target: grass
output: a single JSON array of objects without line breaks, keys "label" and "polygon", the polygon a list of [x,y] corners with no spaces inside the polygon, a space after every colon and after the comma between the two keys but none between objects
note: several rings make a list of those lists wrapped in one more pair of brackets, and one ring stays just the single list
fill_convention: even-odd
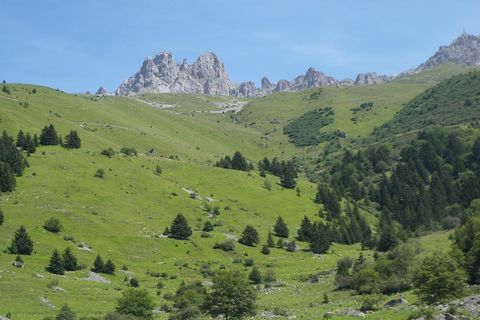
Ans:
[{"label": "grass", "polygon": [[[66,302],[81,317],[99,317],[114,308],[116,300],[127,286],[126,274],[119,269],[124,264],[154,298],[157,305],[172,304],[163,295],[175,292],[181,280],[204,279],[202,273],[223,268],[251,270],[237,262],[251,256],[262,273],[272,268],[284,286],[259,293],[259,312],[286,309],[287,313],[301,319],[321,318],[325,312],[360,306],[362,298],[347,291],[334,291],[332,280],[336,261],[345,256],[356,258],[360,252],[360,246],[334,245],[329,254],[317,256],[302,250],[292,253],[276,248],[267,257],[259,252],[278,215],[282,216],[289,226],[292,240],[304,214],[316,220],[319,207],[312,202],[317,187],[302,176],[298,179],[301,196],[297,196],[295,190],[282,189],[278,184],[278,177],[268,176],[274,187],[269,191],[263,187],[264,179],[254,172],[249,173],[213,167],[213,163],[221,157],[239,150],[253,162],[268,157],[279,156],[283,158],[316,156],[323,146],[295,148],[283,133],[283,127],[290,121],[313,109],[329,106],[334,109],[334,120],[325,130],[342,130],[350,137],[366,137],[375,127],[392,118],[405,102],[432,84],[396,82],[379,86],[343,88],[322,88],[320,94],[310,95],[319,89],[296,93],[281,93],[251,100],[240,114],[213,114],[209,112],[218,109],[217,103],[237,103],[230,99],[189,95],[144,95],[140,99],[153,103],[171,104],[177,107],[161,110],[132,98],[108,97],[96,100],[88,96],[76,96],[36,85],[7,84],[12,94],[0,93],[0,127],[14,136],[20,128],[33,134],[51,122],[63,134],[75,128],[82,139],[82,149],[66,150],[59,147],[41,147],[28,160],[31,165],[17,181],[17,191],[1,196],[0,206],[5,214],[5,223],[0,228],[0,248],[6,248],[19,225],[25,225],[35,243],[35,254],[24,258],[26,268],[18,269],[12,266],[14,256],[1,252],[0,260],[0,314],[11,312],[15,319],[42,319],[53,314]],[[89,275],[85,269],[61,276],[50,275],[44,269],[54,248],[62,250],[67,246],[71,247],[81,263],[90,267],[97,254],[114,261],[118,269],[114,276],[105,276],[111,283],[107,284],[84,280]],[[213,245],[233,237],[239,237],[246,224],[252,224],[260,233],[260,246],[252,248],[237,244],[233,252],[214,250]],[[183,213],[195,231],[190,241],[178,241],[161,237],[162,232],[179,211]],[[200,196],[213,198],[222,211],[217,218],[209,218],[202,200],[191,198],[186,189],[195,190]],[[447,233],[424,236],[421,240],[427,250],[448,246]],[[139,152],[138,156],[127,157],[119,155],[109,158],[100,154],[101,149],[110,147],[118,151],[122,146],[135,147]],[[408,309],[384,310],[368,315],[370,319],[405,319]],[[59,218],[65,229],[59,234],[51,234],[41,227],[49,217]],[[371,100],[375,105],[353,124],[351,109]],[[208,218],[218,223],[210,238],[201,238],[201,228]],[[148,275],[147,271],[168,273],[168,277],[162,280],[165,285],[158,296],[155,287],[159,279]],[[303,279],[322,270],[325,274],[318,283],[308,283]],[[56,279],[65,291],[56,291],[47,285]],[[328,293],[331,303],[325,306],[321,303],[324,291]],[[82,242],[91,246],[93,252],[77,249]],[[103,179],[93,177],[98,169],[106,171]],[[163,169],[160,175],[154,174],[157,164]],[[412,293],[406,293],[410,302],[416,301]],[[160,313],[155,318],[166,319],[168,315]],[[308,244],[299,242],[300,248],[305,249]],[[57,307],[53,309],[47,305],[46,300]]]}]

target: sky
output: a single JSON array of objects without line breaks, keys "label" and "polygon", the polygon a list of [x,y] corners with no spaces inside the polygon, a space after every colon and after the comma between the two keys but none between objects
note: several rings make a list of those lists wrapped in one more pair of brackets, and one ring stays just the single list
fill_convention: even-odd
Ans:
[{"label": "sky", "polygon": [[234,82],[253,81],[259,84],[261,77],[266,76],[273,82],[282,79],[291,79],[312,67],[336,78],[354,78],[358,73],[373,71],[383,74],[395,74],[417,66],[433,54],[440,45],[448,45],[464,31],[480,36],[480,0],[468,0],[361,0],[290,0],[155,0],[0,0],[0,81],[41,84],[69,92],[95,91],[101,85],[113,92],[122,81],[138,71],[144,59],[161,51],[170,51],[177,62],[186,58],[190,64],[203,52],[214,51],[224,63],[230,77]]}]

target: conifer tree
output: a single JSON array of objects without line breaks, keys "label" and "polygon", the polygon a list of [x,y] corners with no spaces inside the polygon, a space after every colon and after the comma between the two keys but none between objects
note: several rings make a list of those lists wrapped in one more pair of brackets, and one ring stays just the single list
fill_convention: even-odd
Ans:
[{"label": "conifer tree", "polygon": [[115,266],[112,260],[109,259],[105,264],[103,272],[107,274],[114,275],[115,271]]},{"label": "conifer tree", "polygon": [[281,216],[279,216],[276,221],[275,225],[274,226],[274,232],[277,237],[288,238],[289,232],[287,224],[286,224]]},{"label": "conifer tree", "polygon": [[40,145],[46,146],[49,145],[56,145],[60,144],[61,141],[58,135],[56,130],[52,124],[48,125],[50,126],[45,126],[42,131],[39,141]]},{"label": "conifer tree", "polygon": [[65,271],[74,271],[78,270],[78,264],[77,259],[69,247],[67,247],[62,255],[63,260],[64,264]]},{"label": "conifer tree", "polygon": [[188,223],[185,217],[180,213],[179,213],[174,219],[170,228],[170,232],[169,236],[175,239],[185,240],[189,238],[192,234],[192,230],[188,224]]},{"label": "conifer tree", "polygon": [[301,223],[300,227],[297,231],[297,239],[300,241],[308,241],[311,239],[312,225],[310,219],[306,216],[305,215]]},{"label": "conifer tree", "polygon": [[253,267],[249,275],[249,279],[252,284],[260,284],[262,281],[261,273],[260,272],[257,268],[258,267]]},{"label": "conifer tree", "polygon": [[31,133],[27,133],[25,139],[25,147],[24,149],[30,154],[35,153],[36,149],[36,145],[30,134]]},{"label": "conifer tree", "polygon": [[0,161],[0,192],[10,192],[14,190],[16,186],[16,181],[14,173],[11,167],[8,163]]},{"label": "conifer tree", "polygon": [[69,134],[65,136],[64,143],[64,147],[70,149],[76,149],[81,147],[81,140],[76,130],[71,130]]},{"label": "conifer tree", "polygon": [[56,249],[55,249],[52,254],[48,267],[46,269],[48,272],[59,275],[63,275],[65,273],[65,269],[64,262],[62,257]]},{"label": "conifer tree", "polygon": [[276,247],[275,246],[275,245],[271,232],[268,233],[267,242],[267,247],[272,248]]},{"label": "conifer tree", "polygon": [[330,240],[329,231],[327,226],[320,222],[315,222],[312,228],[312,232],[310,242],[310,248],[313,253],[322,254],[326,253],[330,247],[331,242]]},{"label": "conifer tree", "polygon": [[90,270],[97,273],[103,273],[105,268],[105,265],[103,260],[100,255],[97,255],[95,261],[94,259],[93,268]]},{"label": "conifer tree", "polygon": [[10,246],[8,249],[11,254],[29,255],[32,253],[33,249],[33,242],[27,232],[27,231],[24,226],[20,226],[15,233]]},{"label": "conifer tree", "polygon": [[26,143],[26,139],[23,131],[21,130],[20,129],[17,135],[16,147],[20,148],[24,150],[26,149],[25,147]]},{"label": "conifer tree", "polygon": [[259,238],[258,233],[255,228],[249,225],[247,225],[244,230],[239,240],[239,243],[249,246],[254,246],[259,242]]},{"label": "conifer tree", "polygon": [[249,171],[250,168],[244,156],[238,151],[236,151],[233,156],[232,158],[232,162],[231,163],[232,169],[245,171]]},{"label": "conifer tree", "polygon": [[2,209],[0,209],[0,226],[3,225],[4,221],[4,215]]}]

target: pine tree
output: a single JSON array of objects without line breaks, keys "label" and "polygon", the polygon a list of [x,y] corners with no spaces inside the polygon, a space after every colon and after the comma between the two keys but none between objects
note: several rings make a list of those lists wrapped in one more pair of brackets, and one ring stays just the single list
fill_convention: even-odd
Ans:
[{"label": "pine tree", "polygon": [[260,272],[257,268],[258,267],[253,267],[253,268],[250,273],[248,278],[252,284],[260,284],[262,281],[261,273]]},{"label": "pine tree", "polygon": [[284,188],[291,189],[295,188],[296,184],[296,183],[295,179],[296,175],[295,169],[292,162],[288,161],[283,167],[282,173],[281,176],[281,184]]},{"label": "pine tree", "polygon": [[39,144],[44,146],[51,145],[56,145],[60,144],[60,139],[53,125],[51,123],[49,126],[45,126],[42,131],[42,132],[40,136]]},{"label": "pine tree", "polygon": [[81,147],[81,140],[79,136],[78,135],[77,131],[73,130],[69,132],[69,134],[65,136],[64,143],[64,147],[70,149],[77,149]]},{"label": "pine tree", "polygon": [[279,216],[274,226],[274,232],[277,237],[279,237],[288,238],[289,232],[288,227],[281,216]]},{"label": "pine tree", "polygon": [[16,186],[16,181],[14,173],[11,167],[8,163],[2,162],[0,160],[0,192],[10,192],[14,190]]},{"label": "pine tree", "polygon": [[192,230],[188,224],[188,223],[185,217],[180,213],[179,213],[173,221],[171,226],[170,228],[170,232],[169,236],[175,239],[186,240],[192,235]]},{"label": "pine tree", "polygon": [[30,134],[31,133],[27,133],[26,135],[25,142],[25,150],[30,154],[35,153],[36,149],[36,145]]},{"label": "pine tree", "polygon": [[310,248],[313,253],[322,254],[326,253],[330,247],[331,243],[329,233],[327,226],[320,222],[316,222],[313,226],[312,231],[310,242]]},{"label": "pine tree", "polygon": [[267,242],[267,247],[272,248],[276,247],[275,246],[275,245],[271,232],[268,233]]},{"label": "pine tree", "polygon": [[115,271],[115,266],[112,260],[109,259],[105,264],[103,272],[107,274],[114,275]]},{"label": "pine tree", "polygon": [[2,209],[0,209],[0,226],[3,225],[4,221],[4,215]]},{"label": "pine tree", "polygon": [[77,259],[69,247],[67,247],[62,255],[63,260],[64,264],[65,271],[74,271],[78,270],[78,264]]},{"label": "pine tree", "polygon": [[51,273],[59,275],[63,275],[65,273],[65,269],[64,262],[61,255],[60,256],[59,252],[55,249],[50,259],[50,262],[46,270]]},{"label": "pine tree", "polygon": [[40,145],[40,142],[37,134],[34,134],[33,138],[33,142],[36,148],[37,147]]},{"label": "pine tree", "polygon": [[312,225],[310,219],[306,216],[305,215],[301,223],[300,227],[297,231],[297,239],[300,241],[308,241],[311,239]]},{"label": "pine tree", "polygon": [[20,148],[24,150],[27,148],[25,148],[26,144],[26,139],[23,131],[21,130],[20,129],[17,135],[16,147]]},{"label": "pine tree", "polygon": [[15,233],[10,246],[8,249],[11,254],[30,255],[32,255],[31,254],[33,250],[33,242],[27,232],[27,231],[24,226],[20,226]]},{"label": "pine tree", "polygon": [[259,242],[259,238],[258,233],[255,228],[249,225],[247,225],[244,230],[239,240],[239,243],[249,246],[254,246]]},{"label": "pine tree", "polygon": [[242,154],[238,151],[236,151],[233,156],[232,159],[231,165],[232,169],[245,171],[249,171],[250,168],[246,160]]},{"label": "pine tree", "polygon": [[105,265],[103,260],[100,255],[97,255],[95,261],[94,259],[93,268],[90,270],[97,273],[103,273],[105,268]]}]

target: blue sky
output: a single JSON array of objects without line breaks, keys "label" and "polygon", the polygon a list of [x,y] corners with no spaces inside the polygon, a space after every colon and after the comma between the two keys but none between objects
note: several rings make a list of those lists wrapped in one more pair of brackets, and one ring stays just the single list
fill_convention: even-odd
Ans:
[{"label": "blue sky", "polygon": [[293,78],[311,66],[337,78],[353,77],[360,72],[374,71],[386,74],[397,73],[418,65],[435,52],[439,46],[448,44],[462,33],[463,29],[472,34],[480,35],[480,0],[429,1],[351,0],[346,1],[280,0],[213,0],[209,1],[181,0],[117,0],[113,1],[91,0],[18,0],[12,1],[0,0],[0,81],[42,84],[70,92],[94,91],[102,84],[111,92],[126,78],[138,70],[144,58],[164,50],[172,52],[177,62],[185,58],[191,62],[204,51],[214,51],[224,63],[231,78],[236,82],[252,80],[258,83],[262,76],[267,76],[273,81]]}]

